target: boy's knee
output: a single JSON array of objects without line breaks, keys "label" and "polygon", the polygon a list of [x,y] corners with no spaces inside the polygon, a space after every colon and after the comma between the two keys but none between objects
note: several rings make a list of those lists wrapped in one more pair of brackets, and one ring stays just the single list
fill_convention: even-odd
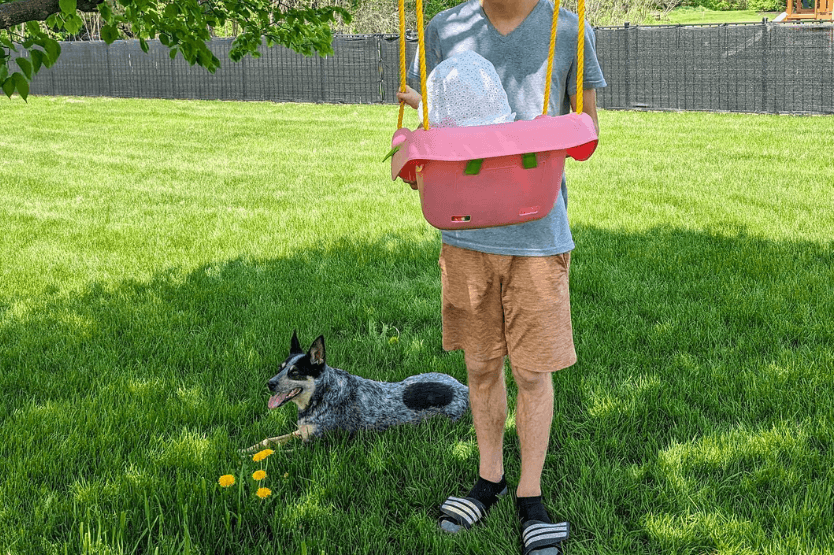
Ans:
[{"label": "boy's knee", "polygon": [[478,361],[465,356],[465,362],[470,383],[473,380],[481,382],[484,381],[488,382],[496,380],[503,377],[504,361],[502,357],[486,361]]},{"label": "boy's knee", "polygon": [[520,391],[539,391],[546,387],[552,383],[552,375],[548,372],[535,372],[512,366],[512,373],[517,386]]}]

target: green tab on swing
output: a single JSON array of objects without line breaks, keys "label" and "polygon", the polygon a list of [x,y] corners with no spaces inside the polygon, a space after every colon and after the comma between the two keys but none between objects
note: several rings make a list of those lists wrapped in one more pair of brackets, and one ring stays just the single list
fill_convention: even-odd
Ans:
[{"label": "green tab on swing", "polygon": [[537,167],[537,158],[536,153],[526,153],[522,155],[522,164],[525,169],[532,169]]},{"label": "green tab on swing", "polygon": [[476,175],[479,173],[484,160],[485,159],[474,159],[468,161],[464,173],[466,175]]}]

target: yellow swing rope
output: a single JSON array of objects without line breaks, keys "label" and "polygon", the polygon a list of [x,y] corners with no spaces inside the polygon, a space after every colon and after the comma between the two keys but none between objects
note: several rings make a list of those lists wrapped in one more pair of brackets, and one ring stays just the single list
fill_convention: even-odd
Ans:
[{"label": "yellow swing rope", "polygon": [[[582,113],[584,109],[584,68],[585,4],[584,0],[579,0],[577,14],[579,18],[577,46],[577,88],[576,113]],[[423,128],[429,130],[427,101],[425,51],[422,0],[416,0],[419,60],[420,66]],[[555,53],[559,12],[560,8],[560,0],[554,0],[554,9],[551,28],[549,51],[546,74],[543,109],[542,114],[547,115],[551,91],[552,71]],[[400,57],[401,91],[406,92],[405,61],[405,31],[404,0],[399,0],[400,32]],[[402,127],[404,103],[400,101],[400,109],[398,123],[398,129]]]},{"label": "yellow swing rope", "polygon": [[577,46],[577,77],[576,75],[577,86],[576,113],[581,114],[584,109],[584,55],[585,21],[585,5],[584,0],[579,0],[577,13],[579,20]]},{"label": "yellow swing rope", "polygon": [[[400,92],[407,92],[406,71],[406,48],[405,25],[405,15],[404,0],[399,0],[399,33],[400,31],[399,44],[400,88]],[[398,125],[397,129],[402,129],[405,101],[400,101],[399,106]]]},{"label": "yellow swing rope", "polygon": [[425,45],[424,35],[423,12],[422,0],[417,0],[416,4],[418,36],[418,45],[420,66],[421,88],[423,129],[428,130],[429,128],[427,98],[427,81],[426,68]]},{"label": "yellow swing rope", "polygon": [[560,8],[560,0],[554,0],[554,10],[551,27],[549,53],[548,58],[545,83],[545,88],[542,114],[547,116],[551,89],[552,74],[552,70],[555,52],[558,21],[558,15]]},{"label": "yellow swing rope", "polygon": [[[584,0],[579,0],[577,14],[579,18],[577,49],[577,90],[576,113],[582,113],[584,106],[584,39],[585,17],[585,4]],[[555,52],[556,39],[558,22],[558,14],[560,7],[560,0],[554,0],[554,11],[551,29],[549,53],[547,65],[544,100],[542,114],[546,115],[548,110],[550,95],[552,75],[552,69]]]}]

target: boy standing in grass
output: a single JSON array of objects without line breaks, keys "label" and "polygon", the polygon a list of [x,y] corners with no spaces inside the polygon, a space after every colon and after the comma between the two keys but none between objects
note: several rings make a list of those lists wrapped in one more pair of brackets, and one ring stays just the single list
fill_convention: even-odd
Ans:
[{"label": "boy standing in grass", "polygon": [[[567,189],[563,175],[561,191],[552,211],[541,220],[497,228],[443,232],[441,253],[443,344],[445,350],[463,349],[467,369],[470,400],[480,457],[478,481],[464,498],[449,497],[442,506],[441,528],[452,533],[470,527],[482,518],[507,490],[503,464],[503,435],[507,414],[507,396],[504,378],[504,357],[508,355],[518,391],[516,421],[521,451],[521,474],[516,491],[517,510],[522,524],[523,553],[558,555],[561,541],[567,537],[567,523],[553,524],[542,502],[541,477],[552,423],[554,394],[552,373],[576,363],[569,306],[568,275],[571,251],[574,247],[567,216]],[[510,107],[518,119],[532,119],[541,113],[553,7],[551,0],[471,0],[435,16],[426,28],[426,69],[429,73],[442,61],[465,50],[475,51],[493,64],[507,93]],[[577,15],[560,10],[549,114],[567,114],[576,101],[576,45],[579,29]],[[595,52],[595,36],[590,26],[585,27],[584,111],[590,115],[598,129],[594,89],[606,86]],[[411,87],[397,96],[416,109],[421,96]],[[416,56],[408,74],[411,84],[419,83],[419,64]]]}]

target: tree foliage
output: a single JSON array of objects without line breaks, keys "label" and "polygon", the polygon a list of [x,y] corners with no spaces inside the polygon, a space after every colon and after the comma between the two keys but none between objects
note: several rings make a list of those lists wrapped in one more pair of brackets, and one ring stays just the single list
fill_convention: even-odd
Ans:
[{"label": "tree foliage", "polygon": [[211,29],[233,23],[239,30],[228,56],[235,62],[249,54],[257,58],[264,37],[268,46],[283,45],[305,55],[332,55],[332,26],[339,18],[347,23],[352,19],[349,10],[339,6],[323,6],[286,3],[281,0],[116,0],[0,0],[0,87],[9,98],[15,91],[25,100],[29,92],[29,83],[40,68],[53,66],[62,51],[55,33],[77,34],[84,23],[78,13],[98,13],[102,21],[100,37],[109,44],[118,39],[125,33],[139,40],[142,50],[148,51],[148,40],[156,38],[169,49],[172,59],[179,53],[192,65],[197,64],[214,73],[221,63],[205,44],[212,38]]}]

